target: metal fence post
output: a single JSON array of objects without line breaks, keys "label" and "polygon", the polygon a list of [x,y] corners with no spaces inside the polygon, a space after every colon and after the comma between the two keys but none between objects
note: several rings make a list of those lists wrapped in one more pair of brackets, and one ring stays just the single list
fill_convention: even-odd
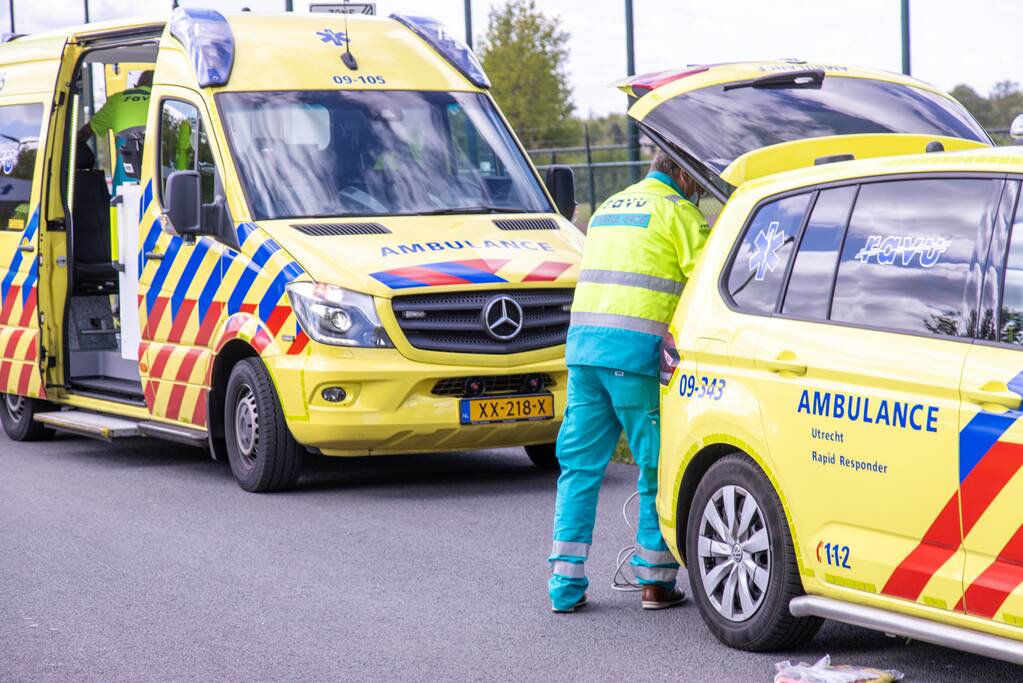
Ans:
[{"label": "metal fence post", "polygon": [[910,33],[910,11],[909,0],[901,0],[901,21],[902,43],[902,72],[908,76],[911,72]]},{"label": "metal fence post", "polygon": [[588,124],[585,124],[584,129],[586,154],[587,174],[589,189],[589,200],[591,208],[591,214],[595,209],[596,197],[594,171],[592,158],[591,141]]},{"label": "metal fence post", "polygon": [[[633,12],[633,0],[625,0],[626,40],[627,62],[627,75],[631,77],[635,74],[634,27]],[[639,143],[639,132],[635,122],[626,113],[627,129],[628,159],[633,162],[639,161],[640,156]],[[633,166],[630,170],[633,181],[639,180],[636,170],[639,166]]]}]

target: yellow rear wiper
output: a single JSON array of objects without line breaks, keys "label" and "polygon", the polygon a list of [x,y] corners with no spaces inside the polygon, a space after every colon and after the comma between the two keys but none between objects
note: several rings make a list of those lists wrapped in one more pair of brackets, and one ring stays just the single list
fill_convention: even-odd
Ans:
[{"label": "yellow rear wiper", "polygon": [[723,91],[745,88],[771,89],[776,88],[799,88],[820,89],[826,74],[822,69],[804,69],[806,70],[789,71],[771,74],[743,81],[727,84],[723,87]]}]

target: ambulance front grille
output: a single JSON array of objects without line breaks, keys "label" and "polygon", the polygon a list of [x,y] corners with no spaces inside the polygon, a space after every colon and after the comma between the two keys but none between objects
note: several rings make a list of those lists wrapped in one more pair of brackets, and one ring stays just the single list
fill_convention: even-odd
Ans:
[{"label": "ambulance front grille", "polygon": [[[437,381],[432,390],[431,394],[445,396],[466,396],[466,383],[471,379],[481,379],[484,383],[484,392],[480,395],[489,396],[493,395],[529,393],[525,388],[526,380],[534,375],[518,374],[512,375],[446,378]],[[545,389],[555,386],[555,381],[550,374],[542,374]]]},{"label": "ambulance front grille", "polygon": [[[565,344],[568,329],[573,289],[542,289],[460,292],[399,296],[392,299],[392,308],[398,323],[407,340],[413,347],[424,350],[460,353],[505,354],[522,352]],[[509,340],[496,339],[486,331],[482,316],[484,308],[491,299],[502,295],[510,297],[523,309],[523,326],[518,335]]]}]

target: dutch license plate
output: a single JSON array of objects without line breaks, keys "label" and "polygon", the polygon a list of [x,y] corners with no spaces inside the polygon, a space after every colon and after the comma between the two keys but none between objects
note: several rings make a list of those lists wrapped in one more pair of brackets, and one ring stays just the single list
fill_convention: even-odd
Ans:
[{"label": "dutch license plate", "polygon": [[462,424],[478,424],[498,422],[511,422],[554,419],[553,394],[546,393],[533,395],[466,399],[460,400],[460,420]]}]

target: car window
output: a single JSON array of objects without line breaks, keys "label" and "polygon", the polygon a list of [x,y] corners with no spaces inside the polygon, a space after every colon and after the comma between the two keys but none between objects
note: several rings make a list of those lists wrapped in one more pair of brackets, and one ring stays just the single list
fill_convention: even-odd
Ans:
[{"label": "car window", "polygon": [[1005,268],[1000,320],[1001,324],[999,339],[1003,342],[1013,344],[1023,344],[1023,203],[1017,205],[1014,222],[1012,228]]},{"label": "car window", "polygon": [[814,205],[795,258],[782,309],[784,314],[796,317],[827,320],[833,280],[839,252],[857,190],[857,186],[846,186],[821,191]]},{"label": "car window", "polygon": [[39,137],[43,118],[43,106],[39,104],[0,105],[0,230],[22,230],[28,221],[30,204]]},{"label": "car window", "polygon": [[762,205],[749,225],[731,267],[727,281],[727,292],[739,310],[755,313],[768,314],[774,311],[796,237],[801,226],[810,197],[809,193],[791,196]]},{"label": "car window", "polygon": [[965,300],[971,271],[978,271],[977,244],[986,245],[1003,180],[933,178],[863,184],[854,207],[840,261],[830,320],[907,332],[951,336],[972,335],[977,302]]},{"label": "car window", "polygon": [[215,167],[206,129],[203,123],[198,110],[194,105],[179,100],[163,100],[161,107],[160,150],[160,189],[165,192],[167,177],[176,170],[197,170],[200,174],[202,203],[210,203],[214,200],[215,190]]}]

